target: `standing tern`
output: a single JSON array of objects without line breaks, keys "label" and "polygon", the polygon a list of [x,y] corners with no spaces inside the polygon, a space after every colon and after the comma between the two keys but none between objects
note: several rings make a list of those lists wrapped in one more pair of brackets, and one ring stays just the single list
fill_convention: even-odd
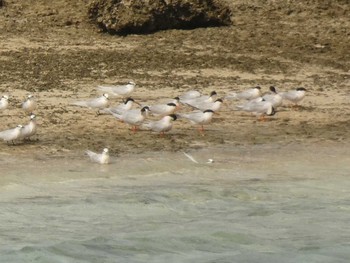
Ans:
[{"label": "standing tern", "polygon": [[174,113],[177,107],[177,106],[175,103],[171,102],[170,103],[164,104],[158,104],[149,106],[149,108],[151,112],[152,115],[156,116],[160,116],[162,117],[167,115],[172,114]]},{"label": "standing tern", "polygon": [[202,111],[194,111],[189,113],[179,114],[178,115],[179,117],[187,119],[193,124],[200,125],[201,128],[198,130],[202,132],[204,131],[204,125],[208,124],[211,122],[214,112],[213,110],[209,109],[208,110]]},{"label": "standing tern", "polygon": [[180,101],[181,100],[188,100],[197,98],[201,96],[201,93],[199,91],[193,90],[189,90],[191,91],[188,91],[184,93],[179,96],[178,95]]},{"label": "standing tern", "polygon": [[267,101],[271,102],[273,107],[276,109],[278,107],[282,104],[283,100],[282,96],[278,93],[277,92],[274,86],[270,86],[270,89],[271,93],[265,94],[262,98],[266,101]]},{"label": "standing tern", "polygon": [[132,126],[132,129],[135,133],[136,131],[138,126],[140,126],[143,122],[147,116],[150,110],[148,106],[146,106],[141,109],[134,109],[128,110],[122,113],[123,114],[113,113],[112,111],[112,115],[118,119]]},{"label": "standing tern", "polygon": [[110,159],[109,152],[110,151],[106,148],[104,148],[102,152],[103,153],[96,153],[92,151],[88,150],[85,151],[85,153],[89,156],[91,161],[101,164],[108,164]]},{"label": "standing tern", "polygon": [[22,107],[25,112],[31,114],[32,114],[37,107],[37,104],[35,99],[33,95],[28,95],[26,100],[22,103]]},{"label": "standing tern", "polygon": [[180,97],[180,102],[184,104],[200,103],[203,102],[211,102],[215,101],[217,95],[216,91],[212,91],[209,95],[201,95],[201,96],[190,99],[182,99],[182,101]]},{"label": "standing tern", "polygon": [[294,106],[298,106],[298,103],[303,100],[306,94],[306,89],[302,87],[300,87],[290,91],[285,92],[281,92],[280,95],[281,95],[283,99],[290,101],[295,104],[294,105]]},{"label": "standing tern", "polygon": [[37,128],[36,119],[36,115],[32,114],[30,117],[30,119],[29,123],[22,128],[21,131],[20,137],[23,139],[28,139],[36,133]]},{"label": "standing tern", "polygon": [[261,96],[261,88],[260,86],[256,86],[256,87],[251,88],[238,93],[236,92],[229,92],[226,96],[225,98],[227,99],[240,100],[249,100],[257,98]]},{"label": "standing tern", "polygon": [[275,114],[275,110],[273,107],[271,102],[267,101],[254,99],[242,105],[238,105],[237,108],[242,111],[250,112],[254,114],[260,118],[260,120],[264,120],[264,116],[266,115],[271,116]]},{"label": "standing tern", "polygon": [[161,119],[157,121],[147,122],[142,124],[142,127],[156,132],[159,132],[162,137],[166,132],[171,131],[173,124],[171,123],[177,119],[177,116],[174,114],[170,114],[170,115],[165,116]]},{"label": "standing tern", "polygon": [[207,109],[210,109],[214,111],[215,112],[219,111],[223,102],[223,100],[221,99],[217,99],[213,102],[205,102],[207,101],[201,102],[196,102],[188,103],[186,104],[196,109],[203,111]]},{"label": "standing tern", "polygon": [[135,100],[134,99],[129,97],[123,103],[118,105],[115,107],[106,108],[102,110],[104,113],[109,114],[116,113],[121,114],[125,111],[130,110],[134,104],[134,103],[138,104],[140,103],[135,102]]},{"label": "standing tern", "polygon": [[104,92],[110,93],[111,95],[116,96],[120,96],[125,97],[131,94],[135,89],[136,84],[132,81],[129,81],[127,84],[123,85],[113,86],[115,85],[109,86],[98,86],[98,89]]},{"label": "standing tern", "polygon": [[105,93],[100,97],[93,99],[85,101],[77,101],[72,103],[72,105],[84,107],[92,108],[99,109],[97,110],[103,109],[107,107],[109,103],[108,96],[109,98],[108,94]]},{"label": "standing tern", "polygon": [[2,111],[8,108],[9,102],[8,104],[9,97],[7,95],[3,95],[0,100],[0,111]]},{"label": "standing tern", "polygon": [[8,143],[11,140],[14,145],[14,141],[21,138],[21,131],[23,128],[23,126],[22,125],[18,125],[17,127],[7,130],[3,131],[0,132],[0,138]]}]

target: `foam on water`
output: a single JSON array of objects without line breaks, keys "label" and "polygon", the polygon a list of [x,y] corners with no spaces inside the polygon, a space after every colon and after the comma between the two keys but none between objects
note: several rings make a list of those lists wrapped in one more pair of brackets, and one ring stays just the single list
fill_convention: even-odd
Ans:
[{"label": "foam on water", "polygon": [[[350,257],[350,232],[348,225],[350,217],[348,200],[350,189],[350,162],[349,147],[334,145],[319,146],[291,145],[265,145],[201,150],[190,154],[200,163],[194,163],[181,153],[159,154],[155,153],[117,158],[111,165],[99,166],[79,157],[28,159],[13,159],[2,155],[0,162],[7,165],[0,182],[0,262],[249,262],[347,262]],[[210,158],[214,159],[213,163],[205,163]]]}]

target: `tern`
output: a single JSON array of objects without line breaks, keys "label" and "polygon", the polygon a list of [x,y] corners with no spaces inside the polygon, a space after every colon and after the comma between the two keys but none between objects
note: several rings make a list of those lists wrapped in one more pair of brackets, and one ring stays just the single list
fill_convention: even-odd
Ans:
[{"label": "tern", "polygon": [[101,164],[108,164],[110,159],[109,152],[108,148],[104,148],[102,152],[103,153],[96,153],[92,151],[88,150],[85,151],[85,153],[89,156],[91,161]]},{"label": "tern", "polygon": [[17,127],[8,130],[2,131],[0,133],[0,138],[8,143],[11,140],[14,145],[14,141],[20,138],[21,136],[21,131],[23,128],[23,126],[22,125],[18,125]]},{"label": "tern", "polygon": [[260,120],[264,120],[264,116],[266,115],[271,116],[275,114],[275,110],[271,102],[262,100],[254,99],[242,105],[238,105],[237,108],[242,111],[251,112],[260,118]]},{"label": "tern", "polygon": [[147,122],[142,124],[142,127],[156,132],[159,132],[162,137],[166,132],[171,131],[173,124],[171,123],[177,119],[177,117],[175,114],[171,114],[166,116],[165,116],[161,119],[157,121],[153,121]]},{"label": "tern", "polygon": [[202,95],[198,97],[190,99],[182,99],[182,101],[180,97],[180,102],[184,104],[202,103],[203,102],[211,102],[215,101],[217,95],[216,91],[212,91],[209,95]]},{"label": "tern", "polygon": [[293,106],[298,106],[298,103],[303,100],[306,94],[306,89],[302,87],[300,87],[290,91],[285,92],[281,92],[280,95],[281,95],[283,99],[290,101],[295,105]]},{"label": "tern", "polygon": [[175,103],[171,102],[170,103],[164,104],[158,104],[149,106],[150,112],[151,110],[152,115],[157,116],[161,116],[161,117],[172,114],[174,113],[177,107],[177,106]]},{"label": "tern", "polygon": [[283,100],[282,96],[278,93],[277,92],[274,86],[270,86],[270,89],[271,93],[265,94],[262,98],[266,101],[267,101],[271,102],[273,107],[276,109],[278,107],[282,104]]},{"label": "tern", "polygon": [[29,123],[22,128],[21,131],[20,137],[24,139],[28,139],[35,134],[37,129],[36,120],[36,115],[32,114],[30,117],[30,119]]},{"label": "tern", "polygon": [[202,95],[201,94],[199,91],[193,90],[189,90],[191,91],[188,91],[184,93],[179,96],[178,97],[180,101],[183,100],[183,101],[193,99],[198,98]]},{"label": "tern", "polygon": [[225,98],[227,99],[240,100],[251,100],[257,98],[261,96],[261,88],[260,86],[256,86],[256,87],[251,88],[238,93],[236,92],[229,92],[226,96]]},{"label": "tern", "polygon": [[22,107],[23,109],[26,113],[30,113],[30,114],[34,112],[34,111],[37,107],[37,104],[35,99],[33,95],[28,95],[26,100],[22,103]]},{"label": "tern", "polygon": [[100,110],[106,108],[108,105],[109,103],[108,96],[109,98],[108,94],[105,93],[100,97],[93,99],[85,101],[77,101],[72,103],[72,105],[84,107],[92,108]]},{"label": "tern", "polygon": [[193,124],[200,125],[201,128],[198,130],[202,132],[204,131],[204,126],[205,124],[209,124],[211,122],[214,112],[213,110],[209,109],[202,111],[194,111],[189,113],[179,114],[178,115],[179,117],[187,119]]},{"label": "tern", "polygon": [[119,96],[126,97],[130,95],[135,89],[136,84],[132,81],[129,81],[128,83],[124,85],[112,86],[98,86],[98,89],[104,92],[110,93],[111,95],[115,96]]},{"label": "tern", "polygon": [[112,112],[115,113],[121,114],[125,111],[130,110],[134,104],[134,103],[138,104],[140,103],[135,102],[135,100],[134,99],[129,97],[123,103],[116,106],[117,107],[106,108],[101,111],[107,114],[112,114]]},{"label": "tern", "polygon": [[148,106],[146,106],[141,109],[134,109],[128,110],[122,113],[123,114],[113,113],[112,111],[112,115],[118,119],[132,126],[132,129],[135,133],[136,131],[138,126],[140,126],[143,122],[147,116],[150,110]]},{"label": "tern", "polygon": [[223,102],[223,100],[221,99],[217,99],[213,102],[197,102],[187,103],[187,105],[199,110],[203,111],[207,109],[210,109],[214,111],[215,112],[219,111]]},{"label": "tern", "polygon": [[9,97],[7,95],[3,95],[0,100],[0,111],[2,111],[8,108],[9,102],[8,103]]}]

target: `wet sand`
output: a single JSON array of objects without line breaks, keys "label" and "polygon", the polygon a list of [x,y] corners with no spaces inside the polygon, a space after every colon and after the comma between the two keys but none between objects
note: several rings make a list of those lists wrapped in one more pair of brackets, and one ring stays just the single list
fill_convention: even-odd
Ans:
[{"label": "wet sand", "polygon": [[[190,149],[186,151],[168,152],[149,151],[137,154],[131,153],[125,153],[117,155],[111,154],[110,163],[102,165],[91,162],[88,156],[82,151],[58,152],[54,154],[48,154],[43,152],[30,155],[26,153],[16,155],[0,152],[0,163],[3,173],[0,180],[0,186],[29,184],[56,183],[75,181],[116,179],[121,183],[127,181],[132,185],[136,179],[139,184],[148,184],[150,180],[185,180],[189,182],[200,182],[204,180],[221,180],[219,173],[229,177],[233,180],[249,180],[253,178],[267,180],[309,180],[317,178],[330,178],[334,176],[347,176],[349,168],[350,150],[349,143],[321,142],[316,144],[312,142],[302,143],[276,143],[256,145],[225,145],[206,147],[199,149]],[[182,178],[183,171],[192,175],[187,178]]]}]

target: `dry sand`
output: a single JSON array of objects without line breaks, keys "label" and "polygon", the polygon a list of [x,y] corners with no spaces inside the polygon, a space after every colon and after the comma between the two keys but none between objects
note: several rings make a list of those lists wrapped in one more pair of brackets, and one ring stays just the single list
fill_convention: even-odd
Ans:
[{"label": "dry sand", "polygon": [[[175,151],[223,144],[230,145],[307,142],[312,143],[333,141],[338,143],[349,142],[350,114],[350,35],[349,6],[345,1],[335,1],[327,6],[316,1],[307,1],[303,4],[284,4],[273,1],[241,1],[229,2],[233,10],[233,25],[229,27],[163,31],[150,35],[111,36],[100,32],[87,20],[86,5],[88,1],[80,0],[73,5],[68,1],[31,1],[6,0],[6,6],[0,9],[0,94],[9,94],[11,101],[10,109],[0,113],[0,130],[8,129],[20,123],[25,124],[29,119],[19,107],[27,94],[36,95],[38,102],[38,132],[33,141],[10,146],[1,141],[0,148],[1,154],[56,154],[82,151],[86,149],[99,150],[109,146],[112,155],[150,151]],[[131,79],[137,83],[136,92],[131,96],[143,104],[152,104],[172,98],[187,90],[193,89],[206,93],[215,90],[221,98],[230,90],[239,91],[259,84],[266,92],[271,84],[282,92],[302,85],[309,91],[299,110],[290,109],[286,103],[269,121],[261,122],[249,114],[233,111],[236,102],[227,102],[220,113],[215,116],[212,124],[208,125],[204,136],[199,135],[195,127],[182,120],[174,123],[174,128],[164,139],[153,133],[143,130],[134,134],[124,125],[107,115],[96,116],[96,111],[69,105],[72,101],[100,96],[95,86],[102,84],[122,84]],[[121,103],[121,98],[111,98],[111,104]]]}]

